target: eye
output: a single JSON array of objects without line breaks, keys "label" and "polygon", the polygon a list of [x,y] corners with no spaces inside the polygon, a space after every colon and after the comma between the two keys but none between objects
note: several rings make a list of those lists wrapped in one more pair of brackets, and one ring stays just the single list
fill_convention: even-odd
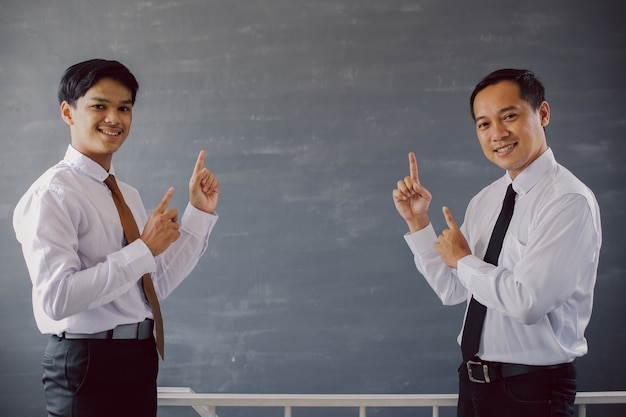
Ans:
[{"label": "eye", "polygon": [[483,130],[489,127],[489,123],[487,122],[481,122],[477,124],[477,128],[480,130]]},{"label": "eye", "polygon": [[509,113],[505,115],[503,119],[503,120],[507,121],[508,119],[509,121],[515,119],[517,116],[517,114],[513,113]]},{"label": "eye", "polygon": [[95,104],[97,105],[93,105],[92,107],[97,110],[102,110],[106,108],[104,105],[100,104]]},{"label": "eye", "polygon": [[132,110],[132,108],[131,107],[123,106],[124,107],[120,107],[120,111],[125,112],[131,112]]}]

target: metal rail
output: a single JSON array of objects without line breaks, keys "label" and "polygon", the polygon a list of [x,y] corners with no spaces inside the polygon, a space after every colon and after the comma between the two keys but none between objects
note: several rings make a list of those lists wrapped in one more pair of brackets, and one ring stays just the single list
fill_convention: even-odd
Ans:
[{"label": "metal rail", "polygon": [[[201,417],[217,417],[216,407],[283,407],[285,417],[292,417],[292,408],[301,407],[352,407],[359,410],[359,417],[366,417],[368,407],[384,408],[391,407],[432,407],[432,417],[439,417],[439,407],[456,407],[458,394],[217,394],[195,393],[190,387],[158,387],[158,406],[192,406]],[[626,404],[626,391],[608,391],[604,392],[577,392],[578,417],[586,417],[587,405],[600,404]]]}]

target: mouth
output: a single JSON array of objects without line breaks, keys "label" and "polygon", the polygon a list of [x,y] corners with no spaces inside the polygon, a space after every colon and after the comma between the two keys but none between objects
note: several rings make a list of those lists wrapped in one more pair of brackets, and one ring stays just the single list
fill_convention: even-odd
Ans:
[{"label": "mouth", "polygon": [[501,147],[497,149],[493,149],[496,154],[502,155],[506,154],[512,150],[513,148],[517,146],[517,142],[515,142]]},{"label": "mouth", "polygon": [[122,129],[116,128],[104,127],[102,127],[97,130],[107,136],[115,138],[116,137],[120,136],[122,133]]}]

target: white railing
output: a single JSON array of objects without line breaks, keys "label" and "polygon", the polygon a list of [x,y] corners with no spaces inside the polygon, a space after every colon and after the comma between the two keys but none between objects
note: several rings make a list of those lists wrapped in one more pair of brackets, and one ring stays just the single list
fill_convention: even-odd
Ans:
[{"label": "white railing", "polygon": [[[457,403],[457,394],[217,394],[195,393],[190,387],[158,387],[158,406],[192,406],[201,417],[217,417],[216,407],[280,407],[284,409],[284,417],[292,417],[292,408],[299,407],[350,407],[359,409],[359,417],[366,417],[367,407],[385,408],[390,407],[432,407],[432,417],[439,417],[439,407],[454,407]],[[578,417],[586,417],[586,406],[594,404],[626,404],[626,391],[609,391],[605,392],[577,392],[576,403],[578,407]]]}]

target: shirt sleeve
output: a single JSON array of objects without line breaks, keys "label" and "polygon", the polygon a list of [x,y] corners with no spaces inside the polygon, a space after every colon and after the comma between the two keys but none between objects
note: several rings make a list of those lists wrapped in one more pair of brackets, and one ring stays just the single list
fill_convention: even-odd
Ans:
[{"label": "shirt sleeve", "polygon": [[14,226],[18,240],[21,244],[31,280],[38,299],[45,314],[54,320],[61,320],[70,316],[108,303],[129,290],[143,273],[157,269],[152,256],[143,242],[136,242],[110,254],[103,254],[101,261],[87,269],[80,258],[81,246],[78,239],[88,225],[81,209],[80,202],[83,197],[53,186],[46,186],[28,194],[18,204],[14,213]]},{"label": "shirt sleeve", "polygon": [[481,303],[519,321],[524,324],[532,324],[544,318],[546,314],[564,303],[579,287],[593,285],[584,281],[594,276],[593,270],[598,250],[599,233],[594,222],[592,209],[583,195],[572,193],[553,200],[548,206],[542,209],[542,215],[537,217],[526,243],[509,236],[505,239],[498,267],[489,264],[474,256],[464,257],[458,264],[458,275],[461,281]]},{"label": "shirt sleeve", "polygon": [[206,250],[209,237],[218,219],[218,214],[210,214],[197,209],[189,203],[186,208],[181,219],[180,236],[166,251],[156,257],[157,269],[153,276],[153,280],[158,297],[164,299],[190,274]]},{"label": "shirt sleeve", "polygon": [[425,228],[417,232],[406,234],[404,237],[414,256],[414,261],[417,268],[440,299],[444,305],[456,305],[467,300],[467,291],[463,286],[459,280],[455,269],[448,267],[443,261],[434,246],[437,236],[431,223]]}]

